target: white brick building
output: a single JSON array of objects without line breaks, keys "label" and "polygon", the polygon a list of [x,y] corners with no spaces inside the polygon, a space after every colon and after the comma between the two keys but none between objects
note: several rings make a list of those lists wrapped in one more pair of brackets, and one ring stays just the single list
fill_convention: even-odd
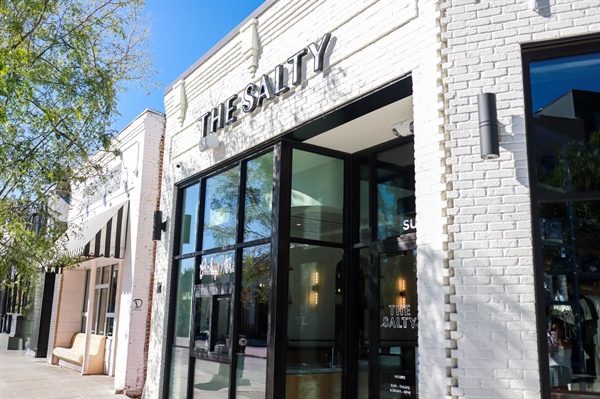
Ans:
[{"label": "white brick building", "polygon": [[[598,321],[585,299],[600,298],[595,262],[600,258],[600,212],[600,162],[594,130],[600,130],[600,4],[596,1],[504,1],[318,0],[301,2],[269,0],[166,89],[165,159],[160,206],[167,228],[158,246],[145,398],[511,398],[583,398],[600,392],[598,338],[584,334],[584,320]],[[480,128],[484,115],[478,111],[480,93],[493,93],[501,144],[484,160],[481,149]]]},{"label": "white brick building", "polygon": [[[66,269],[56,276],[47,361],[74,368],[85,374],[107,374],[115,377],[115,391],[124,391],[130,396],[141,395],[145,376],[147,337],[154,255],[154,244],[152,240],[153,213],[157,206],[165,119],[162,113],[147,109],[113,139],[111,147],[119,151],[118,155],[103,152],[96,154],[96,161],[105,167],[99,175],[91,177],[82,185],[72,184],[68,216],[68,248],[73,256],[81,256],[81,262],[72,268]],[[85,335],[82,364],[57,358],[54,348],[70,348],[76,332]],[[98,348],[93,342],[104,342]]]}]

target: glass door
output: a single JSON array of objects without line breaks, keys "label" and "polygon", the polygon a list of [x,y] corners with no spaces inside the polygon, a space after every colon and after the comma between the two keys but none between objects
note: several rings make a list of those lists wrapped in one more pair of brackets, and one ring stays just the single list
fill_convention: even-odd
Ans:
[{"label": "glass door", "polygon": [[396,253],[386,253],[379,255],[379,325],[377,349],[377,357],[375,367],[379,369],[378,376],[376,382],[380,399],[417,398],[417,320],[416,263],[415,251],[404,251]]},{"label": "glass door", "polygon": [[356,305],[361,310],[356,317],[358,353],[356,388],[358,399],[418,399],[418,380],[417,371],[418,351],[417,344],[418,332],[416,268],[416,236],[414,182],[414,158],[412,141],[397,146],[369,153],[358,160],[358,208],[359,218],[356,236],[359,242],[354,245],[358,272]]}]

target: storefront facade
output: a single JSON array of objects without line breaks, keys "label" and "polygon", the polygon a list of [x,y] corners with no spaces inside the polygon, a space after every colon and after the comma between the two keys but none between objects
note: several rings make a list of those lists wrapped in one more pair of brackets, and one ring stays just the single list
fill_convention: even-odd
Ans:
[{"label": "storefront facade", "polygon": [[[336,1],[268,1],[166,90],[165,164],[160,207],[167,227],[158,243],[147,381],[143,390],[146,398],[416,398],[545,397],[561,389],[594,391],[572,368],[569,383],[554,385],[553,363],[543,360],[559,350],[548,348],[545,299],[539,290],[548,275],[536,235],[542,201],[578,201],[582,199],[536,197],[537,187],[529,183],[534,164],[526,163],[537,147],[532,145],[535,62],[546,53],[536,50],[557,44],[539,42],[560,30],[543,18],[567,19],[573,28],[563,34],[584,49],[588,69],[575,71],[576,77],[593,82],[598,42],[598,25],[591,22],[600,10],[591,3],[570,3],[569,12],[548,6],[551,17],[517,2],[501,6],[486,2],[469,4],[405,1],[351,1],[342,9]],[[495,93],[501,140],[498,156],[483,160],[479,145],[477,98],[481,92]],[[590,108],[581,134],[593,171],[595,139],[591,138],[597,109]],[[598,231],[593,213],[588,211],[585,238]],[[592,185],[582,197],[591,206],[599,189]],[[590,274],[564,289],[577,291],[594,276]],[[586,246],[584,255],[595,256],[599,249]],[[495,34],[497,48],[487,44]]]},{"label": "storefront facade", "polygon": [[[72,182],[68,196],[68,211],[64,215],[68,228],[63,240],[69,255],[81,261],[72,267],[62,269],[55,277],[51,308],[47,362],[72,368],[84,374],[106,374],[114,377],[114,390],[133,396],[141,394],[143,383],[151,293],[154,246],[152,239],[153,215],[159,195],[162,142],[164,131],[164,114],[147,109],[112,140],[111,150],[117,150],[116,154],[108,151],[96,154],[94,161],[101,169],[82,183]],[[83,360],[78,364],[77,356],[63,357],[54,348],[72,348],[77,333],[84,337],[80,354]]]}]

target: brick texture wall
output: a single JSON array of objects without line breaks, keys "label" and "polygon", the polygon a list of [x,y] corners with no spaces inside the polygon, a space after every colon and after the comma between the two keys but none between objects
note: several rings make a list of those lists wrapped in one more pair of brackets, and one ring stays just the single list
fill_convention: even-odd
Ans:
[{"label": "brick texture wall", "polygon": [[[448,249],[450,284],[449,311],[451,347],[449,354],[452,383],[450,391],[453,398],[540,398],[540,377],[536,323],[529,192],[524,114],[524,93],[520,44],[599,31],[600,25],[600,3],[596,1],[567,1],[537,0],[538,10],[528,9],[528,1],[474,1],[456,0],[440,3],[443,10],[442,24],[445,116],[448,192]],[[501,134],[500,159],[484,161],[480,159],[477,107],[477,95],[483,92],[496,93]]]},{"label": "brick texture wall", "polygon": [[[419,395],[423,398],[540,398],[540,392],[533,287],[531,229],[525,145],[523,93],[519,43],[598,31],[598,1],[565,1],[537,0],[541,7],[537,12],[527,9],[528,1],[339,0],[271,1],[270,6],[245,25],[227,42],[165,93],[166,124],[163,178],[160,208],[171,221],[162,241],[157,245],[155,284],[162,284],[164,293],[154,295],[145,398],[159,397],[164,383],[168,306],[173,249],[176,183],[278,136],[297,126],[408,74],[412,74],[414,123],[418,261],[419,331]],[[196,119],[234,94],[241,94],[249,82],[259,83],[263,73],[272,76],[276,64],[288,66],[287,59],[310,43],[319,43],[326,32],[333,34],[323,72],[313,72],[310,55],[302,84],[249,114],[240,113],[238,121],[218,132],[220,147],[203,153],[198,147],[201,131]],[[502,135],[501,158],[484,162],[479,157],[476,105],[476,94],[489,90],[497,93]]]}]

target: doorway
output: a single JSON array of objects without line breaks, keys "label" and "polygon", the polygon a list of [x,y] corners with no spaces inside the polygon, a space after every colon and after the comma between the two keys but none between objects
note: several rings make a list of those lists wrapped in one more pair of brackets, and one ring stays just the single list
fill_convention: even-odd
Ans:
[{"label": "doorway", "polygon": [[358,242],[353,245],[353,268],[358,272],[357,281],[358,292],[355,307],[361,309],[355,321],[358,352],[356,390],[358,399],[416,399],[418,383],[417,365],[418,359],[418,320],[416,270],[416,224],[414,178],[414,156],[413,141],[394,146],[372,151],[357,159],[358,178]]}]

